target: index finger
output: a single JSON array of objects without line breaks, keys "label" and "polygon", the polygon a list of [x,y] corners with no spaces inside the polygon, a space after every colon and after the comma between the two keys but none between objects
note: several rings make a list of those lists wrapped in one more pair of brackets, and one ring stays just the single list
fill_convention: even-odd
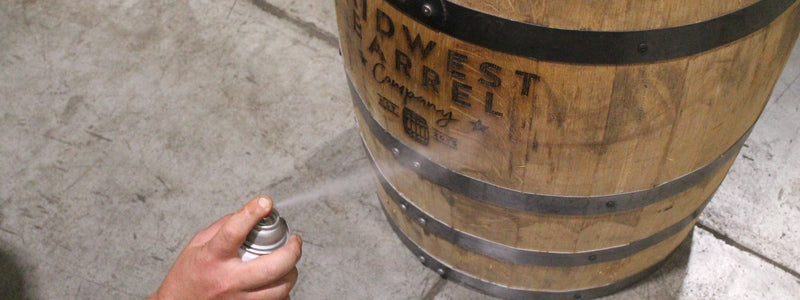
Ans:
[{"label": "index finger", "polygon": [[272,202],[270,198],[266,196],[260,196],[255,198],[246,204],[236,213],[229,217],[216,233],[209,241],[207,247],[211,253],[222,257],[231,256],[238,256],[237,250],[244,241],[247,235],[260,219],[268,215],[272,208]]},{"label": "index finger", "polygon": [[200,231],[190,240],[189,244],[194,245],[202,245],[206,243],[218,232],[221,227],[227,220],[233,214],[228,214],[216,221],[206,228]]}]

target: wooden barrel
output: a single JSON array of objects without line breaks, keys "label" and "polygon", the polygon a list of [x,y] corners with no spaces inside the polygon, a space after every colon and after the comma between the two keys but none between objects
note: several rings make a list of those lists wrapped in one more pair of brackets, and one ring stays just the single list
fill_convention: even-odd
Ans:
[{"label": "wooden barrel", "polygon": [[583,298],[609,294],[652,272],[688,236],[697,218],[718,187],[766,103],[800,31],[800,5],[797,0],[692,1],[688,0],[639,1],[627,0],[590,1],[578,0],[479,1],[471,0],[335,0],[341,48],[365,147],[375,166],[381,202],[394,230],[420,261],[443,276],[492,295],[509,298]]}]

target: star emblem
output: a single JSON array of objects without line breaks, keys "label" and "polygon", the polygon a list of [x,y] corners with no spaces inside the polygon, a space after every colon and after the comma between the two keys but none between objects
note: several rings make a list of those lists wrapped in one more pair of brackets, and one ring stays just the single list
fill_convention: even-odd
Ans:
[{"label": "star emblem", "polygon": [[473,126],[473,131],[477,131],[484,132],[489,128],[483,124],[482,124],[481,120],[476,120],[478,121],[471,121],[471,122]]}]

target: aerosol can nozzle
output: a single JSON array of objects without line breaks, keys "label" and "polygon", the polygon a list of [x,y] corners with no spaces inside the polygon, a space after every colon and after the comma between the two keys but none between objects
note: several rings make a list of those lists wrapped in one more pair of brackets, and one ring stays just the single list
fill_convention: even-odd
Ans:
[{"label": "aerosol can nozzle", "polygon": [[284,245],[288,241],[289,233],[288,226],[285,219],[281,218],[277,211],[273,208],[269,216],[261,219],[248,234],[246,239],[239,249],[239,254],[243,261],[248,261],[262,255],[268,254]]}]

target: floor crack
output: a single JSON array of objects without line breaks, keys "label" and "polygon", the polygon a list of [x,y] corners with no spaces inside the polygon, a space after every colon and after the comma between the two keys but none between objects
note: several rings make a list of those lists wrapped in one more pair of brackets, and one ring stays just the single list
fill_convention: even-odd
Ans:
[{"label": "floor crack", "polygon": [[421,299],[426,300],[431,300],[443,290],[444,286],[447,282],[447,280],[441,277],[438,277],[436,282],[425,294]]},{"label": "floor crack", "polygon": [[793,276],[800,281],[800,273],[792,269],[787,266],[776,261],[754,250],[749,248],[742,244],[734,240],[728,236],[698,221],[696,224],[697,227],[711,233],[714,237],[739,250],[750,254],[755,256],[760,259],[768,263]]},{"label": "floor crack", "polygon": [[337,49],[339,48],[339,44],[337,36],[334,34],[324,30],[312,22],[306,21],[296,16],[291,15],[287,11],[264,0],[250,0],[254,5],[266,12],[280,19],[286,20],[298,27],[313,37],[318,39],[324,42],[330,46]]}]

